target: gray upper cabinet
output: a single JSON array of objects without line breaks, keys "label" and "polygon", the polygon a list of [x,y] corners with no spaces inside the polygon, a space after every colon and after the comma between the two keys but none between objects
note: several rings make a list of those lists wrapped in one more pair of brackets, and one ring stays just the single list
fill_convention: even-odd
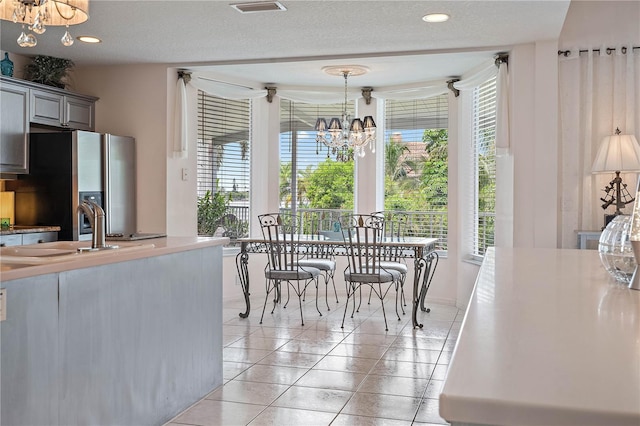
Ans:
[{"label": "gray upper cabinet", "polygon": [[28,144],[30,128],[30,124],[43,125],[53,128],[91,131],[95,131],[95,103],[98,98],[74,93],[60,89],[9,77],[0,76],[0,173],[21,174],[28,174]]},{"label": "gray upper cabinet", "polygon": [[78,96],[53,92],[46,90],[31,89],[30,108],[30,119],[31,123],[40,124],[50,126],[67,128],[77,130],[94,130],[94,101]]},{"label": "gray upper cabinet", "polygon": [[0,85],[0,115],[1,119],[0,128],[0,172],[7,173],[28,173],[28,146],[29,124],[29,88],[21,85],[3,81]]}]

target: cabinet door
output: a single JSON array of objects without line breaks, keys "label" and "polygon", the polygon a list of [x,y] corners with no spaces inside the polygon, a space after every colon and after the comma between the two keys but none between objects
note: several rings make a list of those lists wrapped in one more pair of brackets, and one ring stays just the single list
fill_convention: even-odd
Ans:
[{"label": "cabinet door", "polygon": [[0,247],[2,247],[17,246],[22,244],[22,235],[20,234],[10,234],[6,235],[0,235]]},{"label": "cabinet door", "polygon": [[73,129],[93,131],[94,129],[94,102],[88,101],[87,100],[70,96],[65,96],[65,126]]},{"label": "cabinet door", "polygon": [[0,86],[0,114],[2,121],[0,128],[0,172],[11,173],[28,173],[28,155],[29,113],[28,109],[29,103],[29,89],[15,84],[3,82]]},{"label": "cabinet door", "polygon": [[57,232],[38,232],[36,233],[27,233],[22,235],[22,244],[25,245],[43,243],[48,242],[57,241]]},{"label": "cabinet door", "polygon": [[49,92],[42,90],[31,89],[30,121],[34,123],[58,127],[64,126],[64,95]]},{"label": "cabinet door", "polygon": [[2,282],[2,287],[6,288],[6,321],[0,322],[0,361],[2,368],[0,379],[1,392],[0,397],[0,425],[58,425],[58,406],[60,383],[58,339],[58,274],[47,274],[27,278]]}]

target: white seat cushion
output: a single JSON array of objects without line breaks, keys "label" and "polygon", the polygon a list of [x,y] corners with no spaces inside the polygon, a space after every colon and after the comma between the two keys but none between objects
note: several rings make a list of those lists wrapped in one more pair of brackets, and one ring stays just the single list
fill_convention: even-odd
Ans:
[{"label": "white seat cushion", "polygon": [[345,281],[351,282],[370,283],[384,283],[394,281],[401,277],[401,273],[395,270],[387,270],[375,271],[372,273],[352,273],[348,270],[345,271]]},{"label": "white seat cushion", "polygon": [[406,264],[401,262],[387,261],[380,261],[378,265],[384,269],[391,270],[389,269],[398,271],[404,275],[406,275],[408,271],[408,268]]},{"label": "white seat cushion", "polygon": [[322,271],[330,271],[335,270],[336,266],[335,261],[329,259],[315,258],[310,258],[306,259],[302,259],[298,261],[298,265],[305,267],[308,266],[316,268]]},{"label": "white seat cushion", "polygon": [[320,275],[320,270],[316,268],[310,267],[303,267],[301,266],[294,270],[273,270],[269,269],[265,270],[265,277],[268,279],[295,280],[301,280],[314,278]]}]

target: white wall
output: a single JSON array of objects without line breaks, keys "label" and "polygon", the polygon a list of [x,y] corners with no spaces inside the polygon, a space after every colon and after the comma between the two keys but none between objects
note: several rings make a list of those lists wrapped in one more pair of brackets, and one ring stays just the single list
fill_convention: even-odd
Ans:
[{"label": "white wall", "polygon": [[559,39],[559,45],[562,50],[577,48],[614,47],[621,44],[640,43],[640,1],[574,1],[570,5]]},{"label": "white wall", "polygon": [[[136,65],[124,66],[78,67],[76,71],[76,91],[101,98],[96,102],[96,131],[131,136],[136,138],[138,211],[137,216],[138,230],[144,232],[164,232],[168,230],[167,223],[168,212],[174,208],[167,205],[169,185],[167,179],[167,137],[168,127],[167,116],[168,94],[167,67],[163,65]],[[184,214],[191,214],[186,209]]]}]

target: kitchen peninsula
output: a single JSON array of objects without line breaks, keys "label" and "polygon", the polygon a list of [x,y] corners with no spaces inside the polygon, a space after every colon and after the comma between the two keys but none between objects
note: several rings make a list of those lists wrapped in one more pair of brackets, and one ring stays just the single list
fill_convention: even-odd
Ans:
[{"label": "kitchen peninsula", "polygon": [[454,351],[440,399],[440,415],[453,425],[638,425],[640,421],[640,293],[614,281],[606,272],[595,250],[490,248],[485,255]]},{"label": "kitchen peninsula", "polygon": [[0,322],[1,352],[1,402],[0,423],[9,425],[162,424],[222,384],[222,246],[229,242],[227,238],[171,237],[135,242],[118,242],[119,249],[75,254],[75,246],[91,242],[57,242],[0,249],[1,285],[6,291],[6,320]]}]

